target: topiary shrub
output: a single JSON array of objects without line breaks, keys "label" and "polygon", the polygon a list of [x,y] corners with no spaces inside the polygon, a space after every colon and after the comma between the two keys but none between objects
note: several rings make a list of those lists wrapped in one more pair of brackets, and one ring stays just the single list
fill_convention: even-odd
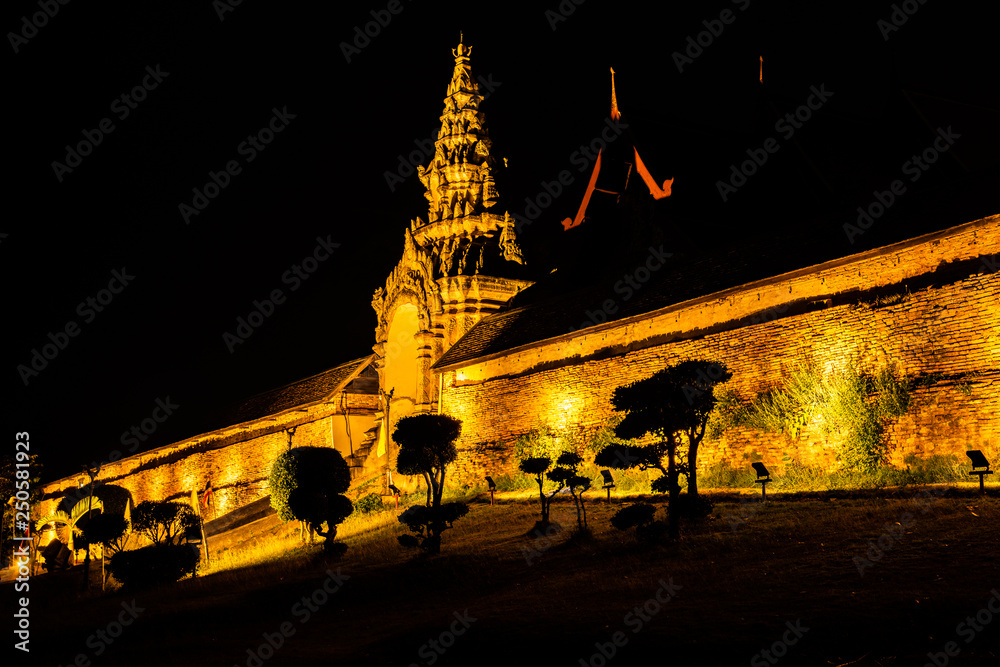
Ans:
[{"label": "topiary shrub", "polygon": [[371,514],[380,512],[385,509],[381,496],[374,493],[371,493],[359,499],[354,505],[354,511],[358,514]]},{"label": "topiary shrub", "polygon": [[468,506],[463,503],[445,503],[437,507],[422,505],[416,505],[409,508],[399,515],[398,520],[417,535],[401,535],[396,538],[402,546],[413,547],[418,547],[425,550],[429,553],[440,553],[440,534],[445,530],[453,527],[454,521],[468,514]]},{"label": "topiary shrub", "polygon": [[134,531],[144,536],[155,544],[173,544],[189,533],[200,530],[200,520],[191,507],[183,503],[164,501],[144,501],[138,504],[132,514],[132,527]]},{"label": "topiary shrub", "polygon": [[442,503],[447,466],[457,458],[455,443],[461,432],[461,421],[446,415],[421,414],[404,417],[400,419],[393,434],[393,440],[400,445],[396,465],[398,473],[406,475],[422,475],[427,485],[427,498],[426,505],[411,508],[400,515],[398,520],[419,536],[403,535],[397,538],[402,546],[410,547],[417,546],[431,554],[440,553],[441,537],[442,532],[453,527],[453,522],[468,513],[468,507],[462,502]]},{"label": "topiary shrub", "polygon": [[[344,494],[350,486],[350,471],[341,454],[334,449],[326,447],[298,447],[286,451],[275,460],[269,475],[270,503],[283,521],[298,520],[308,523],[309,527],[332,543],[336,535],[336,526],[353,512],[353,504]],[[322,532],[322,526],[326,522],[327,532]]]},{"label": "topiary shrub", "polygon": [[195,544],[158,544],[135,550],[116,553],[110,560],[107,567],[111,575],[129,591],[145,589],[157,585],[175,582],[185,576],[194,574],[200,559],[200,551]]}]

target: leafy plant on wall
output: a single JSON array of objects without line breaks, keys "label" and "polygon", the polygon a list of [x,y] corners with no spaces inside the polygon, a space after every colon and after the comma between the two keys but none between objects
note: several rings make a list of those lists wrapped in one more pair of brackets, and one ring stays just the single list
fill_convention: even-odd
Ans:
[{"label": "leafy plant on wall", "polygon": [[807,426],[818,428],[824,435],[840,435],[839,458],[846,468],[871,472],[886,464],[889,445],[887,431],[889,421],[904,415],[910,405],[913,379],[897,376],[893,368],[885,367],[872,375],[861,373],[851,367],[844,371],[824,376],[813,366],[796,368],[784,383],[760,393],[751,401],[744,403],[732,392],[721,396],[709,428],[710,437],[716,438],[730,428],[744,427],[766,432],[783,432],[796,439]]},{"label": "leafy plant on wall", "polygon": [[577,451],[574,442],[567,437],[558,435],[546,427],[542,426],[518,437],[514,444],[513,456],[515,460],[520,461],[532,458],[548,458],[554,460],[565,451]]}]

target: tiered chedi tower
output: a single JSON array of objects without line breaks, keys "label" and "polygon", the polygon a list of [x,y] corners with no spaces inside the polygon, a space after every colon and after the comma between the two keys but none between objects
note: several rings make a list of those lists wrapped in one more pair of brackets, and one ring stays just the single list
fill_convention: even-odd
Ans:
[{"label": "tiered chedi tower", "polygon": [[376,289],[372,303],[378,318],[374,348],[384,411],[378,445],[382,451],[398,417],[437,409],[439,389],[429,367],[479,320],[503,306],[531,282],[484,275],[483,270],[499,271],[524,262],[516,240],[513,217],[501,208],[493,177],[496,168],[481,106],[483,98],[469,68],[471,48],[461,43],[453,51],[455,66],[447,91],[434,155],[428,167],[417,167],[429,206],[427,222],[418,217],[404,231],[404,254],[382,288]]}]

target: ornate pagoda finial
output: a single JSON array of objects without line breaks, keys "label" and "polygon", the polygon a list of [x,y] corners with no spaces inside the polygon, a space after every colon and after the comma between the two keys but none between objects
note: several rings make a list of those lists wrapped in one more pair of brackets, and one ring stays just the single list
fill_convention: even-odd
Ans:
[{"label": "ornate pagoda finial", "polygon": [[428,164],[417,166],[418,177],[425,189],[424,195],[428,203],[428,223],[411,225],[415,243],[428,247],[435,260],[435,275],[451,276],[456,265],[458,273],[483,268],[483,254],[488,247],[508,261],[523,263],[523,258],[516,244],[516,230],[503,216],[495,179],[496,164],[484,114],[480,108],[484,96],[471,72],[470,60],[471,46],[465,45],[462,33],[459,44],[452,50],[455,60],[454,70],[447,89],[433,156]]},{"label": "ornate pagoda finial", "polygon": [[471,55],[472,46],[465,46],[463,42],[463,34],[460,30],[460,39],[459,44],[456,48],[452,50],[453,55],[456,59],[456,63],[465,63]]}]

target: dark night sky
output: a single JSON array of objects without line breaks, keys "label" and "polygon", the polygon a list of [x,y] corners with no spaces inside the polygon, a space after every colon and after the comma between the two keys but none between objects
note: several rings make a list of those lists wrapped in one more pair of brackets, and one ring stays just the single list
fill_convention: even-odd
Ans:
[{"label": "dark night sky", "polygon": [[[565,168],[576,181],[520,238],[528,261],[540,273],[559,263],[560,219],[574,213],[586,178],[571,161],[573,152],[599,134],[609,107],[609,66],[615,67],[619,104],[655,177],[674,177],[674,196],[663,203],[678,245],[695,252],[809,230],[837,230],[898,178],[908,189],[870,231],[850,245],[844,233],[831,234],[843,255],[999,211],[993,194],[1000,146],[1000,108],[993,29],[989,17],[930,0],[885,40],[877,22],[890,17],[892,3],[819,3],[705,2],[653,16],[646,3],[587,1],[553,31],[545,14],[557,0],[526,10],[508,3],[408,3],[348,64],[340,47],[386,3],[241,3],[221,21],[211,1],[196,2],[69,3],[14,52],[8,35],[7,214],[0,226],[4,300],[4,432],[28,431],[51,480],[122,448],[120,434],[151,415],[158,398],[180,406],[141,450],[195,434],[212,412],[239,399],[370,353],[375,322],[369,299],[399,258],[404,226],[427,210],[416,176],[390,191],[384,174],[437,126],[460,29],[473,47],[472,70],[496,86],[484,106],[496,155],[510,160],[499,187],[510,211],[516,214]],[[727,202],[721,199],[716,183],[772,136],[781,147]],[[231,354],[222,336],[275,288],[288,298]],[[232,159],[243,170],[187,225],[178,208]],[[933,128],[952,126],[956,146],[913,182],[902,165],[934,142]],[[27,386],[16,369],[72,321],[81,329]],[[813,85],[834,94],[790,139],[775,131],[775,121],[805,102]],[[51,165],[108,117],[115,128],[59,182]],[[728,8],[735,19],[680,73],[672,56]],[[341,246],[295,291],[281,276],[315,249],[319,235]],[[250,163],[237,147],[271,120],[273,107],[296,116]],[[123,266],[135,279],[90,321],[77,305],[98,293]],[[126,117],[116,99],[143,81],[147,66],[168,73]],[[34,1],[5,3],[4,32],[21,29],[22,17],[39,11]],[[764,86],[757,81],[760,55],[764,56]]]}]

